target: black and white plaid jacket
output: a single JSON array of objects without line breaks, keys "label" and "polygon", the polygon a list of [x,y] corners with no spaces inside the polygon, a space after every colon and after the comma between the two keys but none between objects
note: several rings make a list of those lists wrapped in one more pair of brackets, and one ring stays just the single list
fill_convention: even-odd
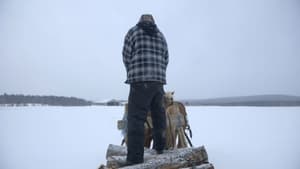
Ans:
[{"label": "black and white plaid jacket", "polygon": [[166,70],[168,63],[168,49],[166,41],[163,34],[159,30],[155,36],[151,36],[146,33],[142,28],[138,26],[134,26],[134,27],[130,29],[125,37],[124,45],[122,55],[123,53],[123,61],[127,71],[127,80],[124,82],[130,84],[138,82],[158,82],[166,85]]}]

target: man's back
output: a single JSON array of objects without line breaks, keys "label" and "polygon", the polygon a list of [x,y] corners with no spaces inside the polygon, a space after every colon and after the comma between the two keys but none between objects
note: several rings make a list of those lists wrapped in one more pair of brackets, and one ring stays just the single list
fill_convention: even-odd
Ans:
[{"label": "man's back", "polygon": [[147,23],[138,22],[138,24],[129,30],[125,38],[123,50],[123,59],[125,66],[127,70],[127,78],[126,83],[147,82],[147,81],[158,82],[164,84],[166,83],[166,70],[168,62],[168,50],[166,41],[163,34],[159,30],[154,23],[152,29],[148,27]]}]

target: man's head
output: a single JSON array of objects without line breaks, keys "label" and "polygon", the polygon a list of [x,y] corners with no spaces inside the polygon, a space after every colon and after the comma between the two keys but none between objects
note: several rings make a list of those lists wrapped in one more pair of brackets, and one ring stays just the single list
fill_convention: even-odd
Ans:
[{"label": "man's head", "polygon": [[140,18],[139,22],[146,22],[155,23],[153,16],[150,14],[143,14]]}]

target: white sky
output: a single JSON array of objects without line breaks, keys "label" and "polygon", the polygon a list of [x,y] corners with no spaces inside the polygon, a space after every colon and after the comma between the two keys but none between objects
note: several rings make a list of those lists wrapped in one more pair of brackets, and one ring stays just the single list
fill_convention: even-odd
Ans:
[{"label": "white sky", "polygon": [[169,45],[170,61],[167,73],[167,81],[166,90],[175,90],[176,98],[184,99],[191,98],[203,98],[263,94],[281,94],[300,95],[300,0],[251,0],[247,1],[235,0],[224,1],[220,0],[145,1],[141,0],[130,1],[114,0],[107,1],[91,0],[80,1],[72,0],[0,0],[0,93],[17,94],[57,95],[81,97],[90,100],[100,100],[110,98],[126,99],[128,94],[128,86],[124,84],[126,73],[123,65],[121,52],[124,37],[130,27],[136,24],[141,14],[146,13],[153,14],[160,29],[165,35]]}]

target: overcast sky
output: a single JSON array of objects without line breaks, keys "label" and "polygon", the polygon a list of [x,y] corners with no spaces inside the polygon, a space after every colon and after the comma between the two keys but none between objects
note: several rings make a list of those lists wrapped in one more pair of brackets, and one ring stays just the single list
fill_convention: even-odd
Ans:
[{"label": "overcast sky", "polygon": [[176,99],[224,97],[231,96],[267,94],[279,94],[300,95],[300,0],[250,0],[246,1],[238,0],[184,0],[180,1],[168,0],[147,1],[139,0],[132,1],[116,0],[103,1],[97,0],[0,0],[0,93],[46,95],[73,96],[95,101],[112,98],[127,99],[129,87],[125,84],[126,74],[121,55],[124,37],[130,27],[136,24],[141,14],[146,13],[152,13],[160,29],[165,35],[169,46],[170,60],[167,72],[167,84],[165,90],[174,90]]}]

